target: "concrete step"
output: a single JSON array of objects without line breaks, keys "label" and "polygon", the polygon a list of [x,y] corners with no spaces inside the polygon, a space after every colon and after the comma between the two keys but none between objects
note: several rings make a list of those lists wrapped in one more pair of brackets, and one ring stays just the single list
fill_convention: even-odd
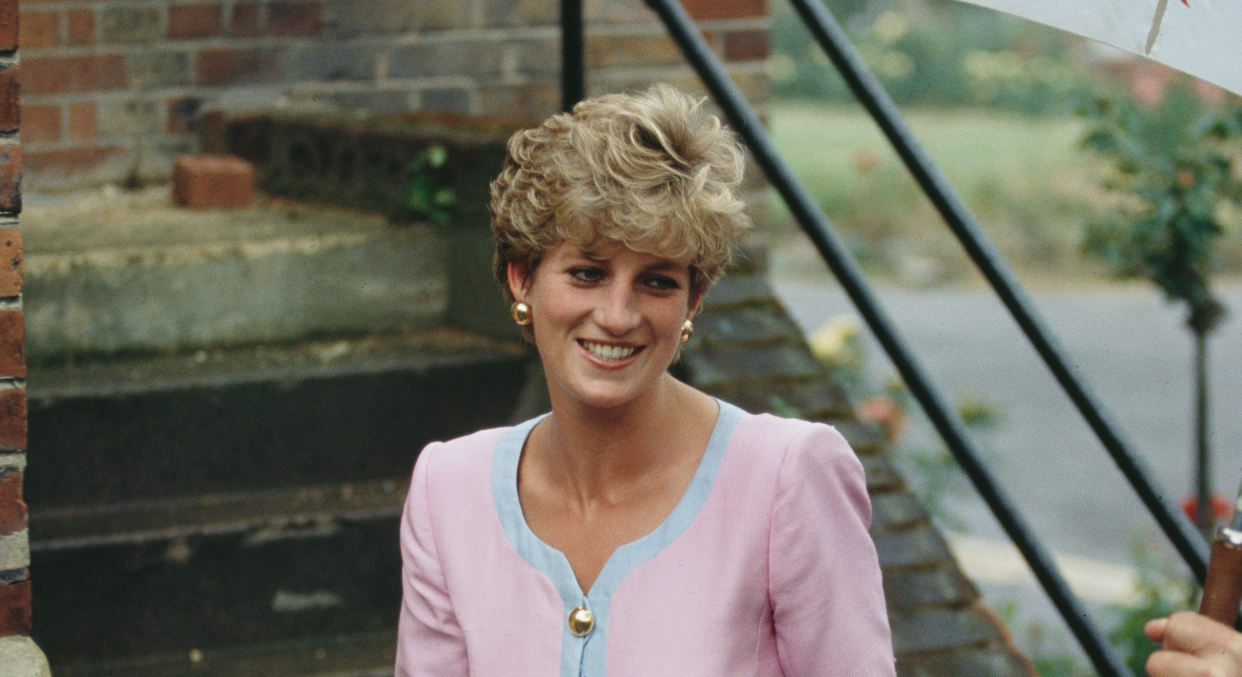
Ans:
[{"label": "concrete step", "polygon": [[457,330],[443,329],[414,333],[279,346],[205,350],[193,354],[33,368],[28,376],[30,463],[25,476],[25,497],[32,511],[79,506],[100,506],[196,495],[291,488],[405,477],[422,444],[509,421],[522,395],[530,358],[517,344],[483,338]]},{"label": "concrete step", "polygon": [[261,197],[251,209],[198,211],[174,207],[166,187],[131,193],[101,191],[64,196],[28,196],[23,224],[30,456],[23,487],[29,513],[34,635],[58,675],[341,675],[390,673],[400,594],[397,522],[416,454],[427,443],[534,415],[546,396],[489,275],[490,243],[485,230],[449,234],[418,225],[392,226],[382,216]]},{"label": "concrete step", "polygon": [[442,325],[449,303],[447,240],[423,225],[391,226],[383,216],[321,206],[308,206],[263,198],[244,210],[191,210],[174,206],[167,186],[135,192],[100,191],[60,196],[29,196],[22,216],[28,360],[35,364],[87,356],[193,350],[197,348],[297,341],[315,337],[412,331]]},{"label": "concrete step", "polygon": [[[55,672],[98,674],[127,665],[122,674],[169,674],[154,670],[180,666],[186,673],[200,674],[205,654],[218,666],[222,657],[277,652],[285,645],[394,631],[400,601],[398,521],[407,486],[401,481],[380,481],[271,492],[209,496],[110,507],[106,510],[74,509],[37,514],[39,528],[32,531],[33,611],[39,619],[33,636],[49,657]],[[353,647],[354,661],[390,662],[383,650],[366,656]],[[288,666],[271,674],[305,674]]]},{"label": "concrete step", "polygon": [[57,677],[173,677],[279,677],[288,675],[302,677],[392,677],[395,660],[396,630],[331,636],[285,642],[276,642],[218,649],[199,650],[98,664],[62,667],[56,670]]},{"label": "concrete step", "polygon": [[[400,596],[397,523],[414,459],[424,443],[523,418],[539,407],[538,380],[531,381],[531,355],[516,344],[443,328],[422,332],[277,346],[204,350],[191,354],[44,366],[33,369],[28,380],[31,456],[24,485],[29,515],[35,637],[58,674],[267,674],[278,675],[349,674],[391,664],[390,647],[373,639],[393,633]],[[317,646],[298,660],[286,660],[297,647]],[[339,646],[351,647],[340,660],[314,656],[339,656]]]}]

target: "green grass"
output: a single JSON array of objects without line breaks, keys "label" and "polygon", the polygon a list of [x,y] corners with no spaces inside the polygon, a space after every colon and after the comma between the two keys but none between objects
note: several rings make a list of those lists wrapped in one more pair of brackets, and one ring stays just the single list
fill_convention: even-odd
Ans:
[{"label": "green grass", "polygon": [[[1084,124],[1076,118],[1040,119],[982,111],[948,111],[918,110],[905,112],[906,121],[927,151],[952,182],[968,189],[1000,178],[1009,183],[1056,171],[1065,172],[1082,171],[1087,157],[1076,149]],[[853,157],[862,150],[879,154],[883,171],[899,170],[899,161],[873,121],[861,108],[801,103],[778,103],[770,108],[771,130],[778,145],[794,167],[812,181],[825,182],[825,187],[844,192],[858,176]]]},{"label": "green grass", "polygon": [[[1037,118],[986,111],[920,110],[906,112],[906,120],[917,138],[1002,251],[1015,265],[1053,267],[1081,260],[1076,251],[1083,225],[1100,198],[1094,188],[1096,167],[1091,157],[1076,147],[1084,126],[1078,118]],[[955,270],[961,262],[960,248],[872,121],[860,107],[778,102],[770,108],[770,127],[778,147],[863,263],[891,273],[900,268],[903,256],[937,260],[944,270]],[[773,196],[773,215],[778,222],[789,219],[783,204]]]}]

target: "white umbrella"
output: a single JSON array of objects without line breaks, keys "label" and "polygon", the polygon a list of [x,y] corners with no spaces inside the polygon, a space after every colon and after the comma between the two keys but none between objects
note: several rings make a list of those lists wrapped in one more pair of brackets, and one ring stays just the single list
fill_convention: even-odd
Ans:
[{"label": "white umbrella", "polygon": [[1157,61],[1242,95],[1242,0],[963,0],[974,4],[995,9],[1084,36]]}]

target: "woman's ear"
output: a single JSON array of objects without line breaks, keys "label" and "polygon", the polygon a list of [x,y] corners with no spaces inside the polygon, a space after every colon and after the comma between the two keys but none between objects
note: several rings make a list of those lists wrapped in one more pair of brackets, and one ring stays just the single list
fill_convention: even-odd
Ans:
[{"label": "woman's ear", "polygon": [[516,301],[525,301],[528,288],[529,276],[526,266],[518,262],[510,261],[507,265],[507,278],[510,291]]},{"label": "woman's ear", "polygon": [[699,292],[694,295],[690,306],[688,319],[691,319],[697,315],[701,308],[702,301],[704,296],[704,292]]}]

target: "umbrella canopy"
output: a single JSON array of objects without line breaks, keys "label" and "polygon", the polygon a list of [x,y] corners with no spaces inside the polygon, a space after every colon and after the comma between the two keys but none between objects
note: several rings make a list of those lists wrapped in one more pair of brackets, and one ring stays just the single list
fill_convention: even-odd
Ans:
[{"label": "umbrella canopy", "polygon": [[1090,38],[1154,60],[1215,84],[1242,96],[1242,3],[1237,0],[963,0],[977,5],[992,8]]}]

